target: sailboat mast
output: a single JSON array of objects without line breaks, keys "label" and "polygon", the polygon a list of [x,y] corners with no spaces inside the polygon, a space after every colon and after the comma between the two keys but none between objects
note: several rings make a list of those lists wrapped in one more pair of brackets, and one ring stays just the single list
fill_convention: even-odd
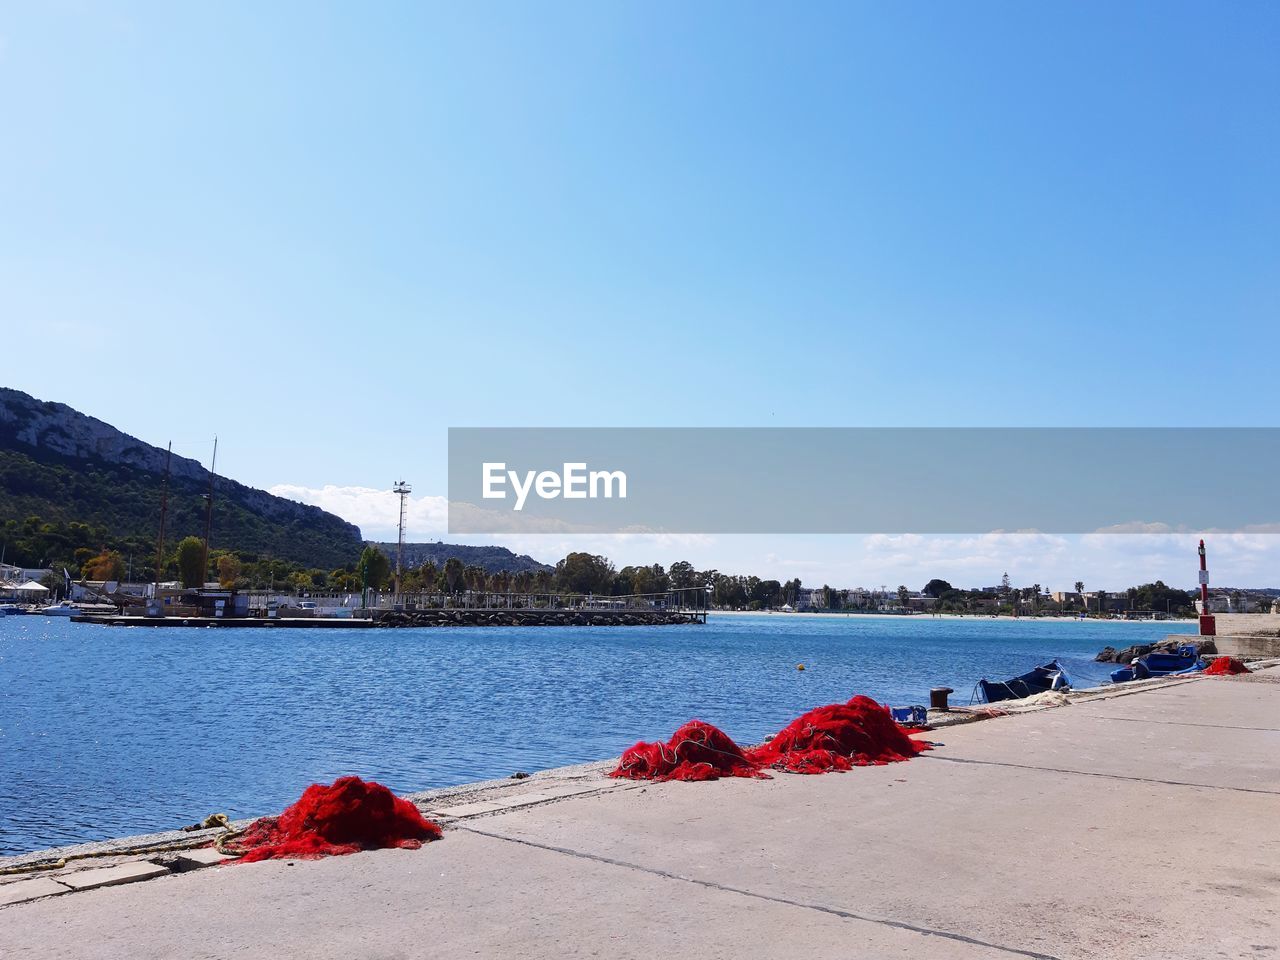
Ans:
[{"label": "sailboat mast", "polygon": [[208,492],[205,497],[206,501],[206,513],[202,555],[202,585],[208,576],[208,563],[209,545],[211,534],[215,473],[216,469],[217,439],[215,434],[213,445],[213,451],[210,470]]},{"label": "sailboat mast", "polygon": [[158,595],[164,564],[164,546],[167,511],[172,445],[171,440],[167,448],[165,473],[162,483],[162,493],[155,576],[155,600],[160,600]]}]

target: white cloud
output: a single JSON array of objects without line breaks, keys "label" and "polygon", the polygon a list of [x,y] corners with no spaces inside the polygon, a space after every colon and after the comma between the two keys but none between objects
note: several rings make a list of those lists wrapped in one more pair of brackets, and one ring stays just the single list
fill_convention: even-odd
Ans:
[{"label": "white cloud", "polygon": [[[319,507],[359,526],[366,540],[394,540],[397,536],[400,504],[398,495],[389,490],[354,486],[327,485],[317,488],[288,484],[278,484],[269,488],[271,494]],[[406,540],[419,541],[439,538],[445,533],[447,524],[447,502],[445,496],[409,496],[406,512]]]},{"label": "white cloud", "polygon": [[[497,544],[552,564],[573,550],[603,554],[619,566],[688,560],[700,568],[784,579],[799,575],[804,582],[846,587],[904,583],[916,589],[935,576],[965,587],[995,584],[1006,570],[1017,586],[1038,582],[1048,589],[1068,589],[1079,578],[1090,588],[1119,589],[1157,579],[1187,589],[1196,582],[1198,534],[1161,532],[1103,533],[1067,536],[1030,532],[997,532],[979,535],[723,535],[640,533],[603,534],[556,531],[448,537],[446,497],[414,495],[409,500],[406,536],[411,541],[444,539],[475,544]],[[1280,586],[1280,534],[1251,532],[1207,535],[1211,583],[1221,586]],[[320,507],[359,525],[367,539],[395,539],[400,502],[391,490],[331,485],[315,488],[279,483],[269,492]]]}]

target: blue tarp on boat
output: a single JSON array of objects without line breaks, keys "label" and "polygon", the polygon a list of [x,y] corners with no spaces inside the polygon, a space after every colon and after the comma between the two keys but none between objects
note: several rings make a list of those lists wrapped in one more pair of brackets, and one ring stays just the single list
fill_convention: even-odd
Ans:
[{"label": "blue tarp on boat", "polygon": [[1112,681],[1118,683],[1138,679],[1199,672],[1205,668],[1206,664],[1198,655],[1196,649],[1192,644],[1180,646],[1177,653],[1153,652],[1140,657],[1130,666],[1117,669],[1111,673]]}]

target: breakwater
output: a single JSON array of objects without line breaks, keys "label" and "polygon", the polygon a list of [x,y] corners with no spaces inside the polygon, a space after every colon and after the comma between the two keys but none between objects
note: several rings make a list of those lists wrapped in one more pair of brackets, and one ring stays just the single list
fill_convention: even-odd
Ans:
[{"label": "breakwater", "polygon": [[491,626],[533,627],[539,626],[647,626],[706,623],[706,611],[662,610],[596,610],[588,609],[530,610],[440,609],[442,610],[390,611],[374,611],[373,623],[380,627]]},{"label": "breakwater", "polygon": [[349,617],[213,617],[201,616],[179,617],[153,617],[122,615],[86,615],[71,617],[72,622],[116,627],[185,628],[247,628],[348,629],[483,626],[528,627],[611,626],[652,626],[706,623],[706,612],[702,610],[480,609],[457,609],[403,610],[368,610]]}]

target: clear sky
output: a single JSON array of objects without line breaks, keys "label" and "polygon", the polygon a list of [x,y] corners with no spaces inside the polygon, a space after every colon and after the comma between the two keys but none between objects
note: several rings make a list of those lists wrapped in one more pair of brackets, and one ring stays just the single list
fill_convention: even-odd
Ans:
[{"label": "clear sky", "polygon": [[[1264,2],[865,4],[563,4],[79,3],[0,4],[0,305],[7,385],[68,403],[147,440],[207,458],[206,438],[221,435],[219,470],[256,486],[290,485],[315,500],[329,487],[383,489],[404,475],[426,496],[444,493],[445,430],[452,425],[1277,425],[1280,228],[1280,5]],[[775,555],[827,551],[841,578],[876,579],[887,560],[865,541],[809,539]],[[697,545],[722,570],[771,554],[715,542]],[[1280,583],[1279,552],[1262,540],[1265,559],[1239,572]],[[617,544],[611,553],[635,561],[657,544]],[[1068,577],[1076,558],[1023,579]]]}]

